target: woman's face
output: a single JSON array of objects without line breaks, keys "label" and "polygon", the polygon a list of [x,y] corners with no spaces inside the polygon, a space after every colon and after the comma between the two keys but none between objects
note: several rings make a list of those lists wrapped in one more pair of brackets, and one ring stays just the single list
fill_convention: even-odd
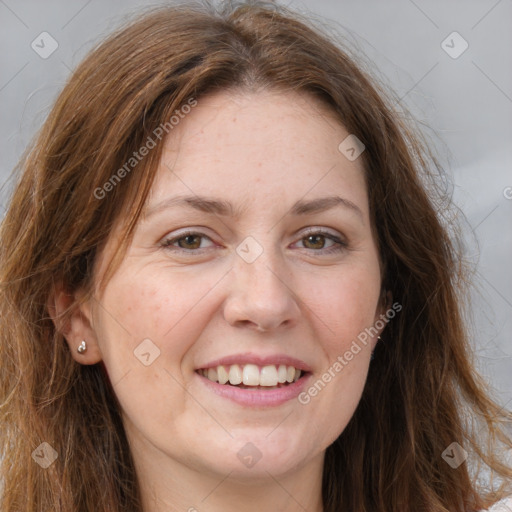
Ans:
[{"label": "woman's face", "polygon": [[[322,460],[324,450],[341,434],[354,412],[364,387],[375,338],[360,335],[375,324],[382,312],[379,258],[370,225],[369,208],[361,158],[353,159],[349,140],[339,146],[350,134],[311,98],[299,94],[262,92],[244,95],[220,93],[200,98],[196,107],[174,127],[165,148],[154,186],[126,257],[101,296],[97,295],[83,310],[91,325],[88,343],[97,346],[121,406],[127,435],[136,457],[205,473],[254,477],[279,476]],[[114,247],[113,235],[97,263],[100,275]]]}]

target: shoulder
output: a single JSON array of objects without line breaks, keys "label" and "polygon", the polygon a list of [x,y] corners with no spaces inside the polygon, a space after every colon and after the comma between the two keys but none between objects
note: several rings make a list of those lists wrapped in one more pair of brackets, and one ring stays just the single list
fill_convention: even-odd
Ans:
[{"label": "shoulder", "polygon": [[[489,509],[487,509],[487,511],[488,512],[512,512],[512,496],[498,502]],[[480,512],[486,512],[485,510]]]}]

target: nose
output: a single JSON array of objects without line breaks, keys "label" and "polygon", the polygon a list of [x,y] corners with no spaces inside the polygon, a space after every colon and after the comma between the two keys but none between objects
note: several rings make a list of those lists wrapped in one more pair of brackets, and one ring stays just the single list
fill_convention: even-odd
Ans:
[{"label": "nose", "polygon": [[290,272],[282,258],[270,250],[265,249],[259,257],[250,264],[236,254],[234,265],[230,273],[230,290],[224,305],[224,318],[231,325],[237,327],[246,326],[257,331],[269,331],[296,325],[301,314],[298,299],[293,289],[293,280]]}]

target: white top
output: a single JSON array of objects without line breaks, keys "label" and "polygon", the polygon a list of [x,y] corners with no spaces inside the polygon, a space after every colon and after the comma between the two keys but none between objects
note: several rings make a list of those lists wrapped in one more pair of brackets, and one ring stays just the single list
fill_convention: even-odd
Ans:
[{"label": "white top", "polygon": [[509,497],[497,503],[492,507],[487,511],[489,512],[512,512],[512,497]]}]

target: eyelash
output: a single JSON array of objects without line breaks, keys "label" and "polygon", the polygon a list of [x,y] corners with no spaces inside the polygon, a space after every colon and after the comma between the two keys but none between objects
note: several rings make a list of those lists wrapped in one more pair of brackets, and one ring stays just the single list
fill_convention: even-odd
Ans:
[{"label": "eyelash", "polygon": [[[335,245],[327,249],[318,249],[320,250],[310,249],[311,250],[323,254],[331,254],[340,252],[344,250],[348,247],[348,244],[333,234],[323,230],[316,230],[312,229],[304,233],[300,240],[303,240],[309,236],[315,235],[318,236],[323,236],[335,242]],[[166,249],[173,251],[181,251],[187,254],[200,253],[206,248],[200,249],[185,249],[173,246],[172,244],[189,236],[198,236],[202,238],[207,238],[211,240],[208,236],[200,232],[194,231],[186,231],[177,237],[163,240],[160,245]]]}]

